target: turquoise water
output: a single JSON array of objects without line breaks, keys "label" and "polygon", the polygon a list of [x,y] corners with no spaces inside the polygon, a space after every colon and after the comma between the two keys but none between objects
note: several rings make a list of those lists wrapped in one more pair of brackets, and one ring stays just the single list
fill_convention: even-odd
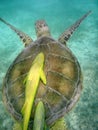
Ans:
[{"label": "turquoise water", "polygon": [[[36,34],[34,28],[34,24],[36,20],[41,19],[45,19],[47,22],[50,28],[52,36],[56,39],[58,38],[61,33],[78,19],[89,10],[92,10],[92,14],[86,19],[83,22],[76,32],[73,35],[68,42],[68,45],[70,49],[71,49],[78,59],[80,63],[83,72],[83,76],[84,80],[83,85],[84,87],[79,101],[74,108],[65,117],[69,130],[98,130],[98,2],[97,0],[91,1],[93,0],[70,0],[46,0],[26,0],[22,1],[14,0],[7,0],[3,1],[1,0],[0,3],[0,16],[8,21],[12,24],[28,34],[35,40],[36,38]],[[2,82],[8,68],[12,62],[19,53],[23,48],[23,46],[16,34],[5,25],[1,22],[0,23],[0,88],[2,88]],[[10,130],[13,122],[12,121],[11,117],[7,114],[3,104],[2,101],[1,94],[1,90],[0,93],[0,130]]]}]

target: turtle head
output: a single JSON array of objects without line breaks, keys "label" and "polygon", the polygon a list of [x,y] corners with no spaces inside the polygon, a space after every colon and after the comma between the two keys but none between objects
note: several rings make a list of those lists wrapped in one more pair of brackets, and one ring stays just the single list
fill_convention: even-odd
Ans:
[{"label": "turtle head", "polygon": [[50,36],[50,32],[48,26],[44,20],[38,20],[35,24],[35,26],[37,37],[46,36]]}]

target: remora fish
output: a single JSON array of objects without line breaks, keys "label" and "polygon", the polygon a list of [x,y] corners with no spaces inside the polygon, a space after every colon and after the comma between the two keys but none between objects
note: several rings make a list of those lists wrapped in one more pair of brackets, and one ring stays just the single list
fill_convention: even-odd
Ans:
[{"label": "remora fish", "polygon": [[42,101],[39,101],[36,107],[34,118],[33,129],[34,130],[46,130],[45,127],[45,110],[44,105]]},{"label": "remora fish", "polygon": [[38,54],[33,62],[29,72],[27,76],[27,79],[25,80],[26,84],[25,95],[25,102],[21,111],[23,115],[23,130],[27,130],[29,121],[32,108],[34,101],[34,100],[38,86],[40,79],[42,80],[45,85],[46,83],[46,78],[43,70],[44,60],[44,55],[42,52]]}]

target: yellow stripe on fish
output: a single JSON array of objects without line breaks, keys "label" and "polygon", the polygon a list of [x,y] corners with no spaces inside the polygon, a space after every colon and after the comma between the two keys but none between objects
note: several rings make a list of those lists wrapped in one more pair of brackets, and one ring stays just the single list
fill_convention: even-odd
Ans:
[{"label": "yellow stripe on fish", "polygon": [[43,70],[44,62],[44,55],[42,52],[38,54],[34,60],[31,67],[29,72],[25,81],[26,82],[25,95],[25,102],[21,111],[23,115],[23,130],[27,130],[30,117],[32,108],[33,106],[34,100],[38,86],[40,80],[40,78],[45,85],[46,83],[46,78],[45,74]]}]

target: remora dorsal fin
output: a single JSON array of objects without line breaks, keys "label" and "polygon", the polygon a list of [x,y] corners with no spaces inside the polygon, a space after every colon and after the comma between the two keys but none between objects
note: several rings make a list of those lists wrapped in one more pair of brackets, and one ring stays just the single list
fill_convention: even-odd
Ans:
[{"label": "remora dorsal fin", "polygon": [[17,34],[20,38],[24,44],[26,46],[32,42],[34,41],[25,33],[19,30],[15,27],[4,20],[5,19],[0,18],[0,22],[1,21],[10,27],[13,31],[17,33]]},{"label": "remora dorsal fin", "polygon": [[92,12],[90,11],[88,12],[77,21],[70,27],[62,34],[60,36],[58,39],[58,41],[59,41],[64,44],[66,44],[66,40],[67,42],[75,30],[79,27],[80,23]]}]

